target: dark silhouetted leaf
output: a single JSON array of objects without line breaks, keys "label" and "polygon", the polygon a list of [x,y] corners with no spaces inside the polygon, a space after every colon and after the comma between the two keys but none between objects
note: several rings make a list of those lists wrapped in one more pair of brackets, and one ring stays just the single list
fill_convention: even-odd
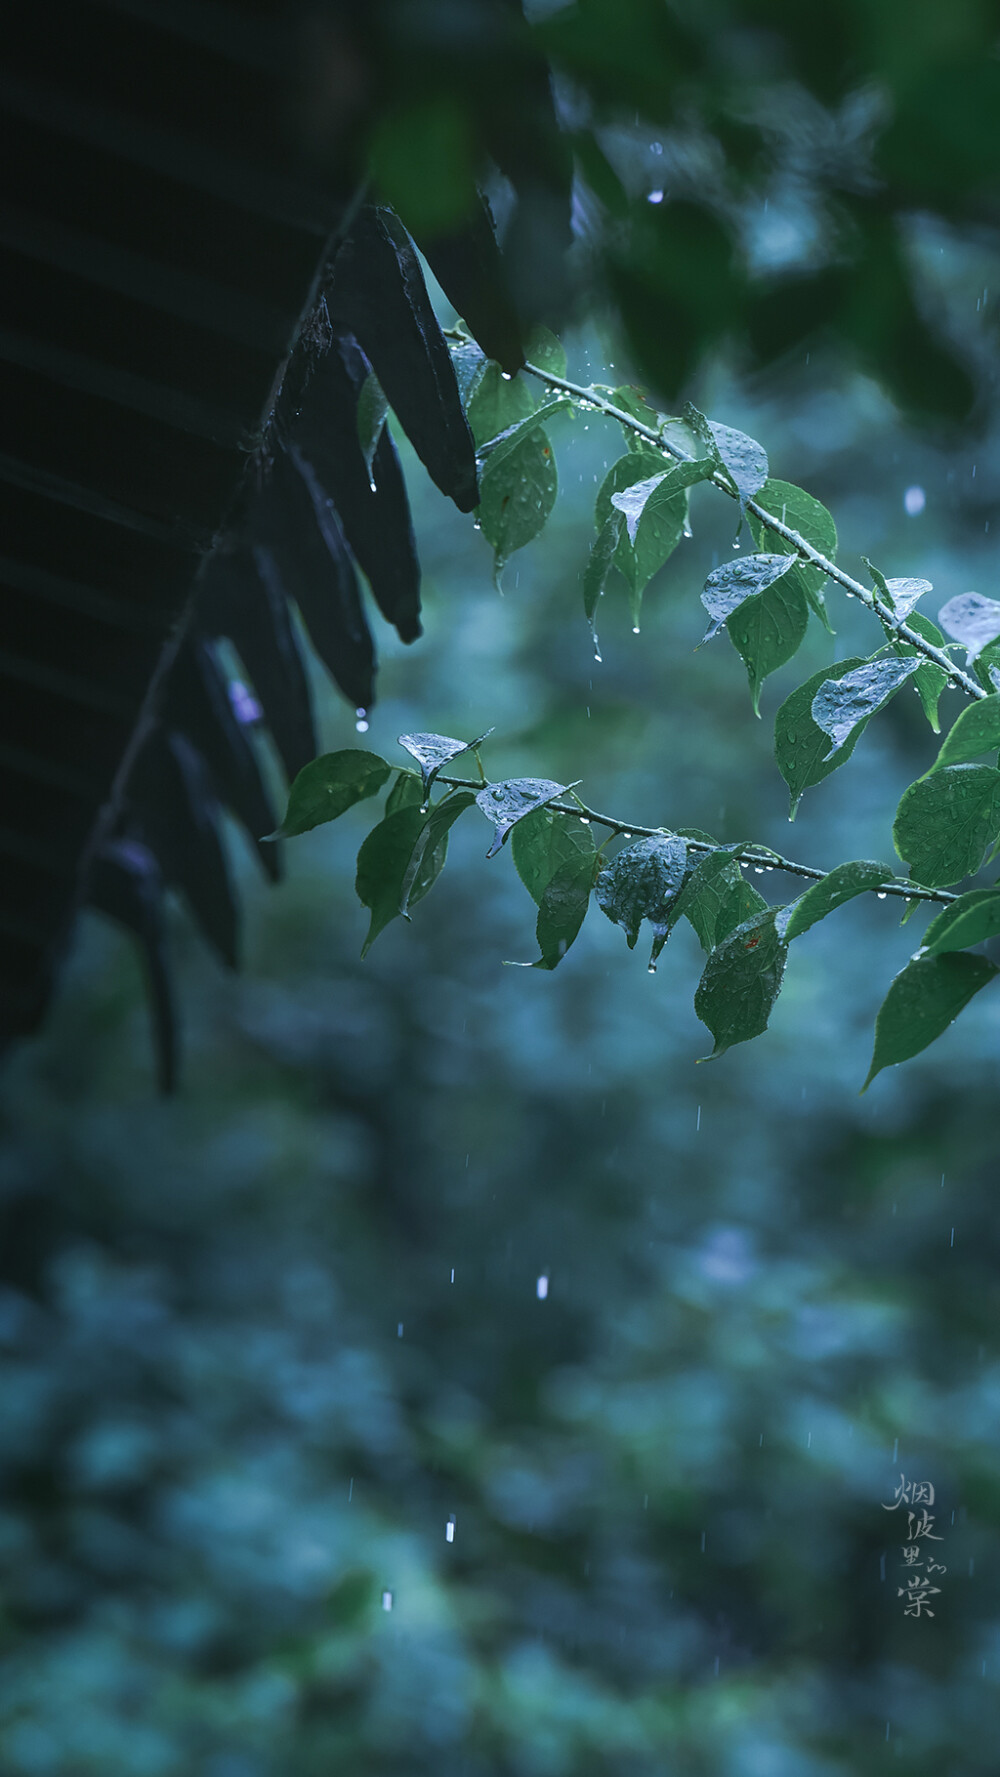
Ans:
[{"label": "dark silhouetted leaf", "polygon": [[480,196],[467,220],[457,229],[420,238],[419,245],[446,295],[488,357],[498,362],[503,370],[514,373],[522,366],[524,354],[517,315],[506,287],[506,276],[487,203]]},{"label": "dark silhouetted leaf", "polygon": [[979,870],[1000,829],[1000,771],[990,765],[948,765],[910,786],[901,798],[892,830],[897,851],[909,864],[912,878],[928,887],[947,886]]},{"label": "dark silhouetted leaf", "polygon": [[710,953],[695,995],[695,1012],[714,1037],[713,1057],[762,1033],[767,1028],[770,1013],[779,993],[788,949],[776,930],[776,909],[757,914],[733,930]]},{"label": "dark silhouetted leaf", "polygon": [[528,814],[564,793],[570,787],[547,780],[532,778],[519,778],[490,784],[477,794],[476,801],[479,808],[496,829],[494,839],[486,855],[491,858],[498,852],[514,826]]},{"label": "dark silhouetted leaf", "polygon": [[168,959],[163,913],[163,884],[160,868],[153,853],[135,840],[121,839],[105,843],[92,861],[87,878],[87,902],[130,930],[138,939],[146,970],[160,1090],[169,1094],[176,1090],[178,1065],[178,1027]]},{"label": "dark silhouetted leaf", "polygon": [[369,482],[373,480],[373,463],[389,410],[389,404],[374,372],[369,370],[362,385],[357,404],[356,427],[358,441]]},{"label": "dark silhouetted leaf", "polygon": [[127,783],[132,822],[156,856],[166,880],[182,891],[203,934],[230,968],[238,967],[238,910],[229,875],[221,833],[221,812],[212,790],[208,770],[196,749],[183,735],[158,728],[140,750]]},{"label": "dark silhouetted leaf", "polygon": [[217,791],[244,826],[268,875],[277,882],[281,876],[280,850],[274,846],[260,843],[276,826],[276,817],[254,750],[234,712],[226,685],[207,644],[190,631],[179,646],[168,673],[162,707],[167,724],[187,734],[209,767]]},{"label": "dark silhouetted leaf", "polygon": [[309,763],[297,776],[291,787],[287,809],[279,831],[282,837],[293,837],[336,819],[357,802],[377,794],[390,776],[390,767],[382,758],[370,752],[358,749],[347,749],[323,755]]},{"label": "dark silhouetted leaf", "polygon": [[811,709],[812,721],[830,737],[832,745],[826,758],[831,758],[859,728],[863,726],[892,699],[903,683],[915,673],[918,663],[916,658],[903,659],[890,655],[884,655],[837,677],[825,680],[814,693]]},{"label": "dark silhouetted leaf", "polygon": [[254,552],[248,547],[234,553],[217,550],[210,559],[197,598],[198,620],[210,634],[227,636],[235,645],[260,703],[289,781],[318,752],[308,680],[291,621],[290,609],[273,563],[265,554],[266,573],[260,573]]},{"label": "dark silhouetted leaf", "polygon": [[959,954],[919,957],[912,959],[892,983],[876,1019],[874,1050],[871,1065],[862,1092],[884,1068],[912,1059],[943,1033],[979,990],[997,974],[996,966],[984,957]]},{"label": "dark silhouetted leaf", "polygon": [[614,563],[624,524],[624,515],[619,511],[614,511],[602,527],[592,548],[584,571],[583,584],[585,614],[590,625],[596,655],[600,659],[596,620],[597,603],[604,592],[608,576]]}]

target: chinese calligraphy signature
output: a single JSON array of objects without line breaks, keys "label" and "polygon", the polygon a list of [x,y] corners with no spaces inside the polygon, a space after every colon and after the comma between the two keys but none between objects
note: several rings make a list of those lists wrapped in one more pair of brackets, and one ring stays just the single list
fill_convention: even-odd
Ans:
[{"label": "chinese calligraphy signature", "polygon": [[930,1544],[944,1539],[933,1531],[935,1516],[926,1509],[935,1503],[934,1485],[926,1481],[908,1481],[901,1472],[893,1503],[881,1505],[885,1511],[895,1511],[905,1507],[907,1512],[906,1540],[901,1549],[903,1559],[901,1564],[908,1574],[905,1584],[897,1588],[897,1596],[905,1598],[904,1615],[915,1617],[936,1615],[928,1602],[931,1597],[940,1594],[941,1587],[933,1583],[934,1576],[946,1574],[947,1567],[935,1560]]}]

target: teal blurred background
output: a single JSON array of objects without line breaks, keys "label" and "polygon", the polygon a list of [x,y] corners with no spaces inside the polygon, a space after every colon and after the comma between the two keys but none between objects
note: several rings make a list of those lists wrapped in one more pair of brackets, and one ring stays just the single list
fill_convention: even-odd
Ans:
[{"label": "teal blurred background", "polygon": [[[830,1777],[887,1770],[965,1777],[995,1772],[1000,1629],[1000,1369],[995,1109],[1000,1000],[985,993],[937,1046],[860,1097],[877,1006],[926,919],[900,929],[894,903],[854,902],[796,944],[769,1034],[716,1062],[690,1006],[701,963],[692,933],[678,927],[654,977],[596,910],[555,975],[503,967],[534,957],[534,909],[505,852],[487,865],[488,828],[474,810],[454,831],[448,867],[432,895],[358,961],[367,921],[353,894],[354,856],[372,815],[365,806],[288,846],[289,881],[268,891],[233,829],[248,929],[244,973],[225,975],[175,909],[187,1061],[179,1099],[156,1099],[139,965],[126,941],[96,915],[85,919],[46,1033],[19,1051],[2,1078],[0,1769],[14,1777],[411,1777],[660,1777]],[[826,661],[878,645],[866,614],[831,596],[836,641],[814,628],[799,659],[769,682],[755,722],[741,664],[724,636],[701,651],[703,577],[732,551],[734,509],[704,488],[693,493],[694,533],[648,589],[642,636],[632,636],[624,591],[603,600],[599,665],[580,606],[595,484],[622,449],[618,428],[594,414],[553,422],[561,495],[545,537],[510,560],[497,595],[488,547],[406,457],[426,582],[426,639],[406,651],[381,627],[381,699],[364,742],[400,765],[399,732],[495,733],[484,754],[490,774],[581,778],[589,802],[642,823],[704,826],[723,840],[756,839],[820,867],[859,855],[891,859],[891,811],[936,747],[914,696],[904,693],[788,827],[786,794],[770,753],[774,711],[790,689]],[[839,359],[816,354],[763,383],[720,360],[693,395],[712,416],[763,439],[775,475],[801,483],[834,511],[844,563],[933,580],[928,612],[970,587],[990,594],[999,444],[905,431],[882,392]],[[931,1617],[904,1617],[901,1512],[885,1512],[901,1474],[935,1485],[940,1588]],[[571,374],[619,381],[629,368],[596,333],[570,338]],[[973,252],[946,260],[958,322],[975,329],[983,271]],[[354,715],[317,679],[326,747],[354,745]]]}]

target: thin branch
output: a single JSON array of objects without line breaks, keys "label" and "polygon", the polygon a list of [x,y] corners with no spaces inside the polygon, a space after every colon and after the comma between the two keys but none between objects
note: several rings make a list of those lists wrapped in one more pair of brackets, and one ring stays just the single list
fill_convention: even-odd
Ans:
[{"label": "thin branch", "polygon": [[[751,499],[746,502],[746,509],[756,517],[762,526],[788,542],[800,558],[817,568],[878,616],[885,627],[944,671],[950,684],[976,699],[985,699],[990,694],[975,679],[958,667],[948,654],[903,621],[894,621],[889,612],[877,603],[874,592],[833,563],[797,532]],[[646,425],[608,400],[595,389],[583,386],[533,364],[526,363],[524,369],[551,387],[572,395],[588,407],[599,410],[628,428],[665,454],[680,462],[693,461],[689,454],[665,438],[662,432]],[[707,481],[731,498],[738,499],[738,494],[718,470]]]},{"label": "thin branch", "polygon": [[[576,807],[554,800],[546,805],[553,810],[608,828],[612,833],[628,838],[656,837],[672,834],[672,829],[646,827],[605,815],[589,807],[578,798]],[[737,855],[739,861],[762,871],[777,870],[815,882],[823,881],[829,873],[794,861],[758,844],[749,844],[740,848]],[[949,904],[957,898],[952,892],[942,889],[930,889],[888,878],[884,883],[874,885],[870,892],[899,898]],[[479,791],[484,786],[476,781],[447,776],[438,773],[435,781],[451,788]],[[681,835],[689,851],[709,854],[722,848],[710,842]]]}]

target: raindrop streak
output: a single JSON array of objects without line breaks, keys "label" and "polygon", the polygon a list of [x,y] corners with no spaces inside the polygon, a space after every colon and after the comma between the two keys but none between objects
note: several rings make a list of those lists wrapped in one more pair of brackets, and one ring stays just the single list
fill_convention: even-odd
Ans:
[{"label": "raindrop streak", "polygon": [[701,1117],[701,1106],[698,1104],[697,1110],[696,1127],[696,1131],[700,1131]]},{"label": "raindrop streak", "polygon": [[453,1544],[455,1536],[455,1518],[452,1514],[448,1520],[446,1526],[446,1541]]},{"label": "raindrop streak", "polygon": [[393,1594],[389,1589],[382,1592],[381,1604],[384,1611],[391,1611],[393,1604]]},{"label": "raindrop streak", "polygon": [[349,1503],[351,1502],[353,1493],[353,1476],[350,1480],[348,1502]]},{"label": "raindrop streak", "polygon": [[903,498],[904,508],[908,516],[916,516],[923,512],[926,504],[925,490],[915,483],[906,489]]},{"label": "raindrop streak", "polygon": [[899,1439],[897,1437],[894,1443],[892,1462],[895,1463],[898,1456]]},{"label": "raindrop streak", "polygon": [[451,1267],[450,1280],[453,1285],[455,1279],[455,1269]]},{"label": "raindrop streak", "polygon": [[951,1230],[951,1236],[950,1245],[953,1249],[954,1243],[954,1236],[955,1230],[953,1226]]},{"label": "raindrop streak", "polygon": [[370,479],[369,484],[370,490],[373,494],[377,491],[375,479]]},{"label": "raindrop streak", "polygon": [[538,1278],[536,1284],[536,1295],[538,1300],[546,1300],[548,1293],[549,1279],[547,1274],[541,1274]]},{"label": "raindrop streak", "polygon": [[397,1338],[403,1338],[404,1323],[401,1322],[397,1324]]},{"label": "raindrop streak", "polygon": [[701,1552],[705,1553],[706,1537],[706,1532],[703,1530],[701,1534]]}]

